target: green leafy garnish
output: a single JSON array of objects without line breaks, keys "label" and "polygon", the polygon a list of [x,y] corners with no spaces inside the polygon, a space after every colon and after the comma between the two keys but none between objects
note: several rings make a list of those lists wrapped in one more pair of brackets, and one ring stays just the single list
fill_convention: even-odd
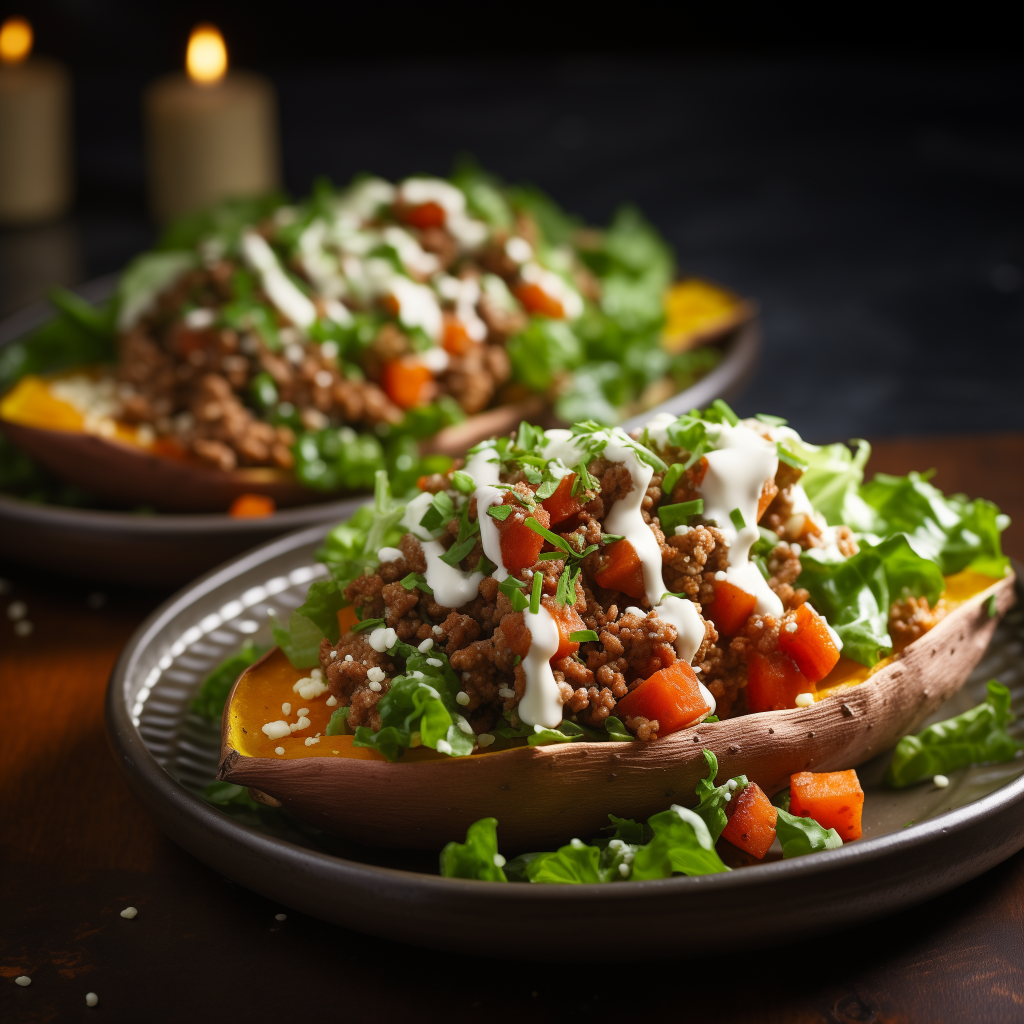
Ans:
[{"label": "green leafy garnish", "polygon": [[506,520],[512,512],[512,505],[503,504],[489,506],[486,511],[488,515],[497,520],[502,521]]},{"label": "green leafy garnish", "polygon": [[746,525],[745,520],[739,508],[735,508],[729,513],[731,522],[737,531],[744,529]]},{"label": "green leafy garnish", "polygon": [[678,481],[685,472],[684,464],[680,463],[674,463],[668,469],[663,478],[661,488],[663,494],[670,496]]},{"label": "green leafy garnish", "polygon": [[826,830],[812,818],[795,816],[783,808],[777,807],[776,835],[781,844],[784,858],[790,858],[827,850],[840,848],[844,843],[835,829]]},{"label": "green leafy garnish", "polygon": [[411,590],[417,588],[429,595],[433,596],[433,591],[422,574],[414,573],[410,573],[400,581],[403,587],[407,590]]},{"label": "green leafy garnish", "polygon": [[492,817],[478,820],[468,827],[465,844],[449,842],[440,853],[440,872],[443,877],[472,879],[503,882],[507,881],[503,867],[506,859],[498,853],[496,830],[498,820]]},{"label": "green leafy garnish", "polygon": [[898,744],[886,774],[886,784],[896,788],[901,788],[939,774],[947,774],[973,764],[1006,762],[1017,756],[1024,746],[1009,736],[1005,727],[1015,719],[1010,709],[1011,694],[1007,687],[991,679],[987,685],[987,698],[981,704],[953,718],[931,725],[916,735],[905,736]]},{"label": "green leafy garnish", "polygon": [[598,641],[599,637],[596,631],[588,629],[570,632],[570,641],[581,643]]},{"label": "green leafy garnish", "polygon": [[529,606],[532,614],[538,614],[540,609],[543,581],[543,575],[538,572],[534,574],[531,596]]},{"label": "green leafy garnish", "polygon": [[803,470],[807,469],[808,463],[791,452],[787,449],[779,442],[776,446],[779,460],[795,469]]},{"label": "green leafy garnish", "polygon": [[717,411],[721,417],[722,421],[727,422],[730,426],[735,427],[739,424],[739,417],[723,399],[716,399],[712,404],[711,408]]},{"label": "green leafy garnish", "polygon": [[244,669],[256,662],[269,649],[265,646],[259,646],[250,641],[245,642],[240,650],[224,659],[204,680],[190,706],[191,710],[209,721],[219,721],[223,713],[224,706],[237,678]]},{"label": "green leafy garnish", "polygon": [[699,515],[703,513],[704,503],[702,498],[672,505],[663,506],[657,511],[662,530],[667,536],[673,535],[676,527],[682,525],[686,525],[689,518],[694,515]]},{"label": "green leafy garnish", "polygon": [[419,525],[432,534],[436,534],[445,528],[455,515],[455,509],[451,498],[444,490],[434,495],[431,504],[421,519]]},{"label": "green leafy garnish", "polygon": [[460,470],[458,470],[453,473],[452,481],[455,488],[465,495],[469,495],[473,493],[476,486],[473,477]]}]

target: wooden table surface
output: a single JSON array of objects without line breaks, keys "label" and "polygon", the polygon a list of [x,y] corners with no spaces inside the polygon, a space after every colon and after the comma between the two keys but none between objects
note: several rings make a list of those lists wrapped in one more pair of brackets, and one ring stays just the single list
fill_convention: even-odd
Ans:
[{"label": "wooden table surface", "polygon": [[[210,871],[161,834],[119,778],[103,731],[103,703],[107,678],[124,643],[139,623],[166,595],[69,582],[8,565],[0,573],[9,587],[0,604],[24,600],[35,631],[20,638],[5,614],[0,625],[0,1021],[60,1021],[95,1012],[107,1020],[179,1021],[235,1014],[246,1021],[285,1021],[320,1012],[350,1022],[418,1017],[459,1021],[567,1018],[588,1014],[647,1015],[657,1003],[657,1018],[779,1022],[1024,1021],[1024,852],[950,894],[876,924],[791,946],[742,955],[710,949],[706,960],[651,963],[634,977],[628,964],[617,970],[617,950],[591,949],[569,921],[551,922],[566,933],[565,959],[558,966],[514,962],[520,953],[479,922],[480,958],[430,952],[341,929],[291,911],[281,923],[274,916],[286,910]],[[900,473],[935,467],[938,487],[991,498],[1016,520],[1005,536],[1006,552],[1024,558],[1024,434],[878,441],[869,469]],[[629,948],[630,922],[622,919],[622,948]],[[99,1007],[88,1011],[84,995],[97,992]],[[140,911],[133,921],[118,916],[130,904]],[[107,600],[92,608],[88,598],[101,589]],[[14,977],[31,975],[31,987],[17,987]]]}]

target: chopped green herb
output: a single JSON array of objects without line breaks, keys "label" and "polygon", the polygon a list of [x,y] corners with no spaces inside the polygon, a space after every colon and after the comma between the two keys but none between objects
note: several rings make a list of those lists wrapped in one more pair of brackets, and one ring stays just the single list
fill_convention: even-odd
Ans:
[{"label": "chopped green herb", "polygon": [[803,470],[807,469],[808,463],[784,448],[780,441],[777,445],[778,458],[784,463],[796,469]]},{"label": "chopped green herb", "polygon": [[443,529],[456,513],[450,496],[444,490],[434,495],[430,506],[422,517],[419,525],[433,534]]},{"label": "chopped green herb", "polygon": [[570,641],[581,643],[598,641],[600,636],[593,630],[586,629],[584,630],[574,631],[570,633]]},{"label": "chopped green herb", "polygon": [[417,588],[426,594],[433,595],[433,592],[423,575],[415,573],[410,573],[400,581],[402,585],[405,589],[410,590]]},{"label": "chopped green herb", "polygon": [[526,586],[525,582],[510,576],[497,585],[499,589],[510,601],[514,611],[523,611],[530,606],[530,602],[526,598],[522,592],[522,588]]},{"label": "chopped green herb", "polygon": [[541,598],[543,583],[543,575],[537,571],[534,575],[531,597],[529,604],[530,610],[532,614],[538,614],[541,606]]},{"label": "chopped green herb", "polygon": [[663,506],[657,511],[662,530],[668,536],[673,534],[677,526],[686,525],[690,516],[703,514],[704,505],[703,499],[698,499],[691,501]]},{"label": "chopped green herb", "polygon": [[730,519],[737,530],[743,530],[746,526],[745,520],[739,508],[737,507],[730,512]]},{"label": "chopped green herb", "polygon": [[661,489],[663,494],[671,495],[677,483],[684,473],[685,468],[683,463],[673,463],[665,474],[662,481]]},{"label": "chopped green herb", "polygon": [[995,594],[992,594],[987,603],[987,611],[989,618],[994,618],[998,613],[998,606]]},{"label": "chopped green herb", "polygon": [[549,480],[545,480],[535,492],[535,496],[538,501],[543,501],[552,496],[558,488],[560,481]]},{"label": "chopped green herb", "polygon": [[459,568],[463,559],[468,556],[476,543],[476,537],[469,537],[461,543],[455,543],[440,557],[442,561],[454,568]]},{"label": "chopped green herb", "polygon": [[485,575],[490,575],[496,570],[497,566],[482,554],[474,570],[474,571],[482,573]]},{"label": "chopped green herb", "polygon": [[489,516],[499,521],[503,521],[508,518],[512,511],[511,505],[502,504],[489,506],[486,511]]},{"label": "chopped green herb", "polygon": [[760,413],[756,414],[756,419],[770,426],[784,426],[789,422],[784,418],[768,414]]},{"label": "chopped green herb", "polygon": [[624,539],[624,535],[602,534],[601,539],[602,544],[614,543]]},{"label": "chopped green herb", "polygon": [[468,495],[472,494],[476,486],[474,479],[468,474],[460,470],[454,472],[453,477],[453,486],[462,493]]},{"label": "chopped green herb", "polygon": [[377,628],[385,625],[385,620],[382,618],[370,618],[357,623],[351,627],[350,632],[361,632],[368,629]]},{"label": "chopped green herb", "polygon": [[543,527],[535,518],[529,517],[524,521],[528,528],[542,537],[554,546],[565,552],[571,556],[575,556],[578,554],[569,544],[565,538]]},{"label": "chopped green herb", "polygon": [[729,425],[734,427],[738,425],[739,421],[739,417],[724,400],[719,398],[712,403],[712,407],[719,412],[722,417]]}]

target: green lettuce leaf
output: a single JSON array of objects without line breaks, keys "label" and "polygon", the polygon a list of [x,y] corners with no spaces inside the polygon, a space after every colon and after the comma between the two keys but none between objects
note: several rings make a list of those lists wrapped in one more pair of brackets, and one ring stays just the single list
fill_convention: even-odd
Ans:
[{"label": "green lettuce leaf", "polygon": [[485,881],[508,881],[504,871],[505,859],[498,852],[496,832],[497,820],[492,817],[479,820],[468,827],[465,844],[449,842],[440,853],[440,872],[443,877],[475,879]]},{"label": "green lettuce leaf", "polygon": [[[275,618],[270,619],[274,642],[283,652],[295,668],[311,668],[319,665],[319,650],[320,642],[326,634],[317,623],[296,609],[290,615],[287,629]],[[337,623],[334,629],[337,633]]]},{"label": "green lettuce leaf", "polygon": [[812,818],[795,816],[783,808],[777,807],[776,835],[782,846],[784,859],[841,847],[844,843],[835,829],[826,830]]},{"label": "green lettuce leaf", "polygon": [[829,525],[847,525],[858,531],[871,531],[876,523],[875,514],[859,494],[864,470],[871,453],[871,445],[859,439],[850,442],[857,446],[855,452],[842,443],[818,446],[787,436],[782,445],[808,465],[799,481],[813,507],[824,515]]},{"label": "green lettuce leaf", "polygon": [[204,680],[190,706],[192,711],[209,721],[219,722],[222,716],[225,703],[235,682],[244,669],[256,662],[269,649],[265,646],[257,645],[250,640],[245,643],[240,650],[223,660]]},{"label": "green lettuce leaf", "polygon": [[1008,761],[1017,756],[1024,746],[1009,736],[1005,727],[1015,719],[1010,709],[1011,691],[995,680],[990,680],[987,685],[987,697],[984,702],[956,717],[931,725],[918,734],[904,737],[898,744],[886,774],[886,784],[896,788],[901,788],[938,774],[947,774],[973,764]]},{"label": "green lettuce leaf", "polygon": [[936,563],[918,554],[903,534],[897,534],[876,545],[864,541],[858,554],[846,559],[833,559],[821,548],[803,552],[799,585],[809,591],[813,605],[826,618],[843,642],[842,654],[871,667],[893,649],[888,630],[888,615],[892,600],[906,589],[916,596],[926,596],[932,606],[946,589],[942,574]]},{"label": "green lettuce leaf", "polygon": [[[714,781],[718,771],[717,756],[711,751],[704,748],[703,753],[709,768],[709,775],[698,782],[696,792],[700,802],[694,811],[705,823],[713,842],[717,842],[728,822],[728,818],[725,809],[726,805],[748,785],[747,777],[742,775],[728,781],[721,786],[715,786]],[[734,784],[730,788],[729,781]]]},{"label": "green lettuce leaf", "polygon": [[669,877],[676,872],[688,875],[700,875],[724,872],[729,870],[716,852],[711,834],[704,820],[692,810],[674,804],[669,810],[655,815],[647,821],[655,837],[646,845],[637,850],[633,859],[631,877],[634,881]]}]

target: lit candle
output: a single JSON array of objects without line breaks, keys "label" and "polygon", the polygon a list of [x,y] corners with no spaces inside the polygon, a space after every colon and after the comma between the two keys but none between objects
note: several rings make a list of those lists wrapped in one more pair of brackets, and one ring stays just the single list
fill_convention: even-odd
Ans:
[{"label": "lit candle", "polygon": [[257,195],[273,189],[278,183],[276,103],[272,85],[262,77],[237,71],[227,72],[228,57],[221,34],[214,26],[200,25],[191,34],[186,56],[187,74],[170,75],[150,85],[145,100],[151,204],[161,222],[203,208],[225,198]]},{"label": "lit candle", "polygon": [[62,66],[50,60],[30,57],[34,40],[31,25],[22,18],[10,17],[0,27],[0,220],[9,223],[26,223],[54,218],[67,208],[71,195],[70,136],[70,79]]}]

